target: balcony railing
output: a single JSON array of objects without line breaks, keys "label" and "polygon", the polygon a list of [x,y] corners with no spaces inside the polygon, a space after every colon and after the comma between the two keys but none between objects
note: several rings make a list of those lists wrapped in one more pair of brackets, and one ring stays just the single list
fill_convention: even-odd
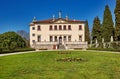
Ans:
[{"label": "balcony railing", "polygon": [[[66,41],[68,42],[62,42],[62,44],[87,44],[87,42],[74,41],[69,41],[71,42]],[[37,44],[43,44],[41,45],[46,44],[53,44],[51,45],[55,44],[59,44],[59,42],[51,42],[47,41],[43,41],[41,42],[34,42]]]}]

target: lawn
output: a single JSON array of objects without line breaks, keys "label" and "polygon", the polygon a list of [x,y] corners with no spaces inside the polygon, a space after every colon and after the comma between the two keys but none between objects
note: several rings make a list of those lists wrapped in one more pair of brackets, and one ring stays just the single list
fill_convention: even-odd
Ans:
[{"label": "lawn", "polygon": [[[45,51],[41,52],[31,53],[15,55],[7,56],[0,57],[0,79],[120,79],[120,54],[116,54],[103,52],[99,52],[81,51],[65,51],[61,53],[60,51]],[[78,62],[77,59],[80,59]],[[64,53],[66,54],[63,54]],[[70,61],[71,60],[73,61]]]}]

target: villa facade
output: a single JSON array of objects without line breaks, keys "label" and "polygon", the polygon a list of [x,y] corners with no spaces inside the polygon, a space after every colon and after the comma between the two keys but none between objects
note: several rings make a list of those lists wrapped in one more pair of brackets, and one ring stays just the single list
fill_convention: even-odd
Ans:
[{"label": "villa facade", "polygon": [[39,49],[58,50],[56,49],[86,49],[87,47],[87,42],[85,42],[85,21],[74,20],[70,20],[66,15],[66,18],[62,18],[61,15],[61,13],[59,13],[59,18],[55,18],[53,15],[53,18],[45,20],[37,21],[34,17],[33,21],[30,24],[30,45],[32,48]]}]

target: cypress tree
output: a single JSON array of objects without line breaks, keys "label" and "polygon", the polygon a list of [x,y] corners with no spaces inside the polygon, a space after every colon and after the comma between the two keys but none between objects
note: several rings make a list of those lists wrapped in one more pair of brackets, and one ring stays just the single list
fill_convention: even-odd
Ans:
[{"label": "cypress tree", "polygon": [[116,7],[114,12],[115,14],[115,32],[116,40],[119,41],[120,41],[120,0],[116,0]]},{"label": "cypress tree", "polygon": [[92,31],[92,39],[93,43],[95,43],[96,38],[99,44],[101,41],[101,26],[100,21],[98,17],[95,17],[94,19]]},{"label": "cypress tree", "polygon": [[108,5],[107,6],[106,4],[103,18],[102,29],[102,37],[103,37],[105,42],[110,42],[111,35],[112,37],[114,33],[114,24],[112,19],[112,15]]},{"label": "cypress tree", "polygon": [[89,42],[87,43],[90,44],[90,34],[88,21],[86,21],[85,28],[85,41]]}]

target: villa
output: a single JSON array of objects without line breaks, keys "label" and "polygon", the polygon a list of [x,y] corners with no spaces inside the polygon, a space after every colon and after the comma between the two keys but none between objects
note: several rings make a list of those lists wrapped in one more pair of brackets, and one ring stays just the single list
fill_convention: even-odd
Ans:
[{"label": "villa", "polygon": [[59,17],[57,18],[56,19],[54,15],[53,18],[45,20],[41,20],[41,21],[36,20],[36,18],[34,18],[32,22],[30,24],[30,45],[32,48],[39,49],[58,50],[56,49],[86,49],[87,47],[87,42],[85,40],[85,21],[75,20],[75,19],[73,20],[69,19],[67,15],[66,18],[62,18],[61,13],[61,12],[58,13]]}]

